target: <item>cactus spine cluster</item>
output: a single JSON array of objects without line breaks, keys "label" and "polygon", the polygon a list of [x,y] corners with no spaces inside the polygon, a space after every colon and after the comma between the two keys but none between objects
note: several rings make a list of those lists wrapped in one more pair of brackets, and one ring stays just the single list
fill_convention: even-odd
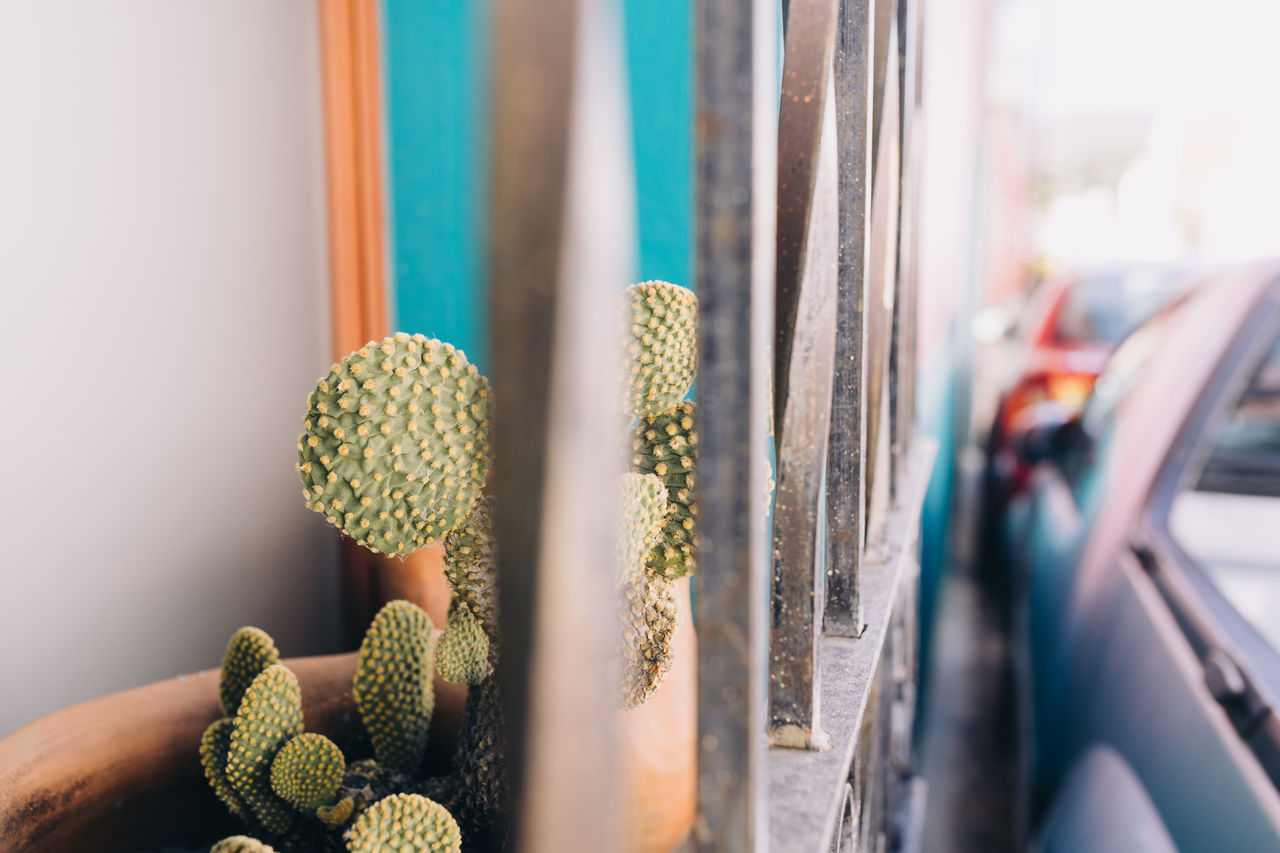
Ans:
[{"label": "cactus spine cluster", "polygon": [[397,794],[380,800],[363,812],[353,823],[348,833],[348,850],[352,853],[399,853],[404,850],[419,853],[461,853],[461,837],[458,824],[444,807],[426,797],[415,794]]},{"label": "cactus spine cluster", "polygon": [[353,692],[362,720],[370,734],[378,761],[411,776],[417,773],[425,748],[434,702],[432,678],[434,670],[434,649],[431,636],[433,625],[425,611],[408,601],[398,600],[386,604],[374,618],[361,645]]},{"label": "cactus spine cluster", "polygon": [[437,340],[399,333],[378,343],[372,342],[334,365],[309,398],[304,432],[298,441],[299,469],[308,506],[352,538],[376,552],[403,555],[444,536],[463,519],[479,495],[490,465],[489,384],[459,349]]}]

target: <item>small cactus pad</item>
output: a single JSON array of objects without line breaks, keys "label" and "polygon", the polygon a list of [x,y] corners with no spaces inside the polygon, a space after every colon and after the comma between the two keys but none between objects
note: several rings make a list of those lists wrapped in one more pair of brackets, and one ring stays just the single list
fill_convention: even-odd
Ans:
[{"label": "small cactus pad", "polygon": [[348,835],[348,852],[353,853],[401,853],[408,850],[417,853],[461,853],[461,839],[458,825],[444,806],[418,794],[397,794],[378,801],[362,813],[353,823]]},{"label": "small cactus pad", "polygon": [[688,392],[695,374],[696,353],[697,299],[690,289],[662,281],[650,281],[630,286],[626,292],[630,307],[630,333],[627,339],[627,408],[633,418],[655,415],[670,409],[682,400]]},{"label": "small cactus pad", "polygon": [[445,631],[437,644],[436,652],[437,672],[449,682],[474,685],[487,678],[491,670],[488,657],[489,649],[489,639],[484,629],[467,604],[455,596],[450,604]]},{"label": "small cactus pad", "polygon": [[496,580],[496,546],[492,528],[493,497],[482,497],[462,524],[447,536],[444,543],[445,577],[456,597],[466,604],[485,629],[491,641],[490,653],[494,654],[498,632],[498,620]]},{"label": "small cactus pad", "polygon": [[316,810],[316,814],[319,820],[328,828],[335,829],[347,821],[353,814],[355,803],[353,797],[347,796],[332,805],[319,806]]},{"label": "small cactus pad", "polygon": [[199,749],[199,754],[206,779],[218,797],[234,815],[247,822],[252,819],[252,813],[244,803],[227,777],[226,768],[227,758],[234,721],[229,717],[215,721],[203,733]]},{"label": "small cactus pad", "polygon": [[673,580],[696,572],[695,529],[696,508],[695,497],[695,479],[697,436],[694,427],[695,404],[687,400],[666,413],[644,418],[638,425],[633,444],[633,468],[639,472],[655,474],[662,480],[668,491],[669,512],[660,541],[651,551],[648,561],[649,570]]},{"label": "small cactus pad", "polygon": [[620,708],[630,709],[644,703],[655,693],[669,671],[672,660],[672,639],[678,624],[678,600],[674,582],[650,573],[641,573],[623,581],[623,594],[619,609],[621,669]]},{"label": "small cactus pad", "polygon": [[299,441],[299,469],[308,506],[366,547],[385,554],[406,554],[444,536],[458,524],[478,498],[490,465],[489,383],[457,348],[437,340],[399,333],[378,343],[371,342],[336,364],[309,397],[304,431]]},{"label": "small cactus pad", "polygon": [[433,683],[434,651],[431,636],[433,625],[425,610],[405,600],[396,600],[385,605],[374,618],[360,648],[353,692],[355,702],[371,738],[378,761],[412,776],[417,773],[425,747],[434,703]]},{"label": "small cactus pad", "polygon": [[339,747],[327,737],[314,733],[303,733],[291,739],[276,753],[271,766],[271,787],[276,794],[301,811],[310,811],[333,804],[345,771],[345,760]]},{"label": "small cactus pad", "polygon": [[299,686],[296,677],[287,667],[277,664],[269,667],[255,678],[245,693],[234,721],[227,761],[227,777],[258,820],[271,834],[283,834],[293,821],[293,814],[285,803],[273,793],[270,780],[272,762],[278,750],[292,738],[300,734],[303,728]]},{"label": "small cactus pad", "polygon": [[273,847],[255,839],[244,835],[239,835],[226,838],[214,844],[209,853],[276,853]]},{"label": "small cactus pad", "polygon": [[272,639],[266,632],[254,627],[242,627],[231,636],[223,659],[220,673],[219,698],[223,712],[229,716],[234,716],[245,691],[254,678],[266,668],[279,662],[280,657]]},{"label": "small cactus pad", "polygon": [[617,533],[618,577],[625,579],[644,572],[647,556],[658,541],[664,526],[668,510],[667,489],[657,475],[629,473],[622,476],[619,500],[620,523]]}]

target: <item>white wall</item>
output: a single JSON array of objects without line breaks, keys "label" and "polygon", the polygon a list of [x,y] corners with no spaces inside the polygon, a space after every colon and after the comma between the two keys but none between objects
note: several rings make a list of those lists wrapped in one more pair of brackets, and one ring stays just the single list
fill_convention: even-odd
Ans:
[{"label": "white wall", "polygon": [[0,505],[0,735],[63,705],[219,662],[228,634],[241,624],[258,624],[274,634],[285,655],[330,651],[337,643],[336,554],[322,520],[304,509],[293,463],[306,393],[330,363],[318,24],[311,0],[0,0]]}]

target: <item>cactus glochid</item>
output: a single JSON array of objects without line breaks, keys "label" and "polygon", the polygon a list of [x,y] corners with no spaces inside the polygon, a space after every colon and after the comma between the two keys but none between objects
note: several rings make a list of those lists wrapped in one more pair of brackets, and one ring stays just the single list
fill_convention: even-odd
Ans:
[{"label": "cactus glochid", "polygon": [[293,673],[280,663],[266,669],[256,677],[245,692],[234,721],[229,743],[226,771],[227,777],[240,797],[249,807],[258,821],[272,834],[283,834],[293,822],[293,813],[285,802],[276,796],[271,787],[271,764],[278,750],[303,730],[299,685]]},{"label": "cactus glochid", "polygon": [[622,476],[619,499],[620,521],[616,537],[618,572],[620,580],[644,572],[646,559],[662,533],[668,511],[667,489],[660,478],[653,474],[628,473]]},{"label": "cactus glochid", "polygon": [[624,709],[634,708],[645,702],[655,693],[670,670],[672,659],[672,640],[678,625],[679,610],[675,582],[648,571],[623,580],[619,617],[621,625],[620,649],[621,657],[621,688],[618,705]]},{"label": "cactus glochid", "polygon": [[633,470],[657,475],[667,487],[670,508],[660,541],[650,553],[648,564],[650,570],[670,579],[676,579],[696,573],[696,554],[694,544],[696,509],[695,473],[697,452],[697,437],[694,425],[695,404],[686,400],[670,411],[642,419],[638,426],[633,443]]},{"label": "cactus glochid", "polygon": [[457,348],[434,339],[401,333],[377,343],[371,342],[334,365],[309,398],[304,432],[298,442],[300,473],[308,506],[359,543],[383,554],[406,554],[444,536],[463,519],[480,494],[490,463],[489,383]]},{"label": "cactus glochid", "polygon": [[233,633],[228,643],[220,671],[219,688],[219,698],[223,712],[230,717],[235,714],[245,691],[256,676],[269,666],[279,662],[280,657],[272,639],[266,632],[254,627],[242,627]]},{"label": "cactus glochid", "polygon": [[271,786],[276,794],[301,811],[310,812],[333,804],[345,771],[345,760],[339,747],[327,737],[314,733],[303,733],[291,739],[276,753],[271,766]]},{"label": "cactus glochid", "polygon": [[375,616],[360,648],[353,688],[353,695],[362,720],[370,735],[378,761],[411,776],[416,775],[424,752],[434,701],[433,685],[434,655],[431,620],[424,610],[408,601],[396,600],[385,605]]},{"label": "cactus glochid", "polygon": [[380,800],[361,813],[352,824],[348,837],[348,850],[352,853],[396,853],[400,851],[414,851],[418,853],[461,853],[461,838],[458,825],[448,810],[438,803],[419,794],[397,794]]},{"label": "cactus glochid", "polygon": [[630,310],[630,333],[627,339],[628,361],[626,396],[629,412],[633,418],[655,415],[670,409],[679,403],[689,391],[695,374],[696,352],[697,298],[690,289],[662,281],[650,281],[630,286],[626,291]]},{"label": "cactus glochid", "polygon": [[464,521],[447,536],[444,543],[445,577],[457,600],[464,602],[489,635],[491,660],[497,656],[498,610],[496,584],[496,548],[492,525],[493,497],[482,497]]}]

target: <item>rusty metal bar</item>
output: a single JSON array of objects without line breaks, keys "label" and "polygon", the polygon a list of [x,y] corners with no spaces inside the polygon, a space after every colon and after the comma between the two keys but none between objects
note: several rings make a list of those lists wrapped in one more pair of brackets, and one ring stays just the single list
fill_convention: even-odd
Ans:
[{"label": "rusty metal bar", "polygon": [[779,123],[777,303],[775,364],[778,476],[775,504],[770,665],[770,738],[773,745],[822,749],[828,744],[819,722],[817,640],[821,616],[823,493],[834,374],[838,259],[837,160],[832,69],[839,0],[792,0],[788,24]]},{"label": "rusty metal bar", "polygon": [[616,335],[598,319],[615,309],[610,300],[625,283],[630,264],[631,200],[623,76],[615,64],[622,54],[616,32],[600,17],[602,6],[577,0],[496,0],[495,9],[490,275],[493,366],[496,523],[503,654],[498,669],[506,723],[508,769],[517,813],[511,838],[522,852],[616,850],[612,681],[609,668],[613,589],[599,567],[612,561],[612,502],[622,455],[612,442],[623,432],[604,400],[613,397]]},{"label": "rusty metal bar", "polygon": [[839,256],[835,366],[827,470],[827,566],[823,630],[833,636],[857,637],[863,628],[858,579],[864,541],[864,506],[865,466],[862,444],[867,429],[863,371],[865,359],[864,311],[869,216],[871,86],[871,0],[845,0],[841,5],[835,48],[836,129],[839,166]]},{"label": "rusty metal bar", "polygon": [[699,295],[699,488],[697,625],[698,629],[698,803],[693,842],[703,853],[748,853],[765,848],[764,656],[767,541],[764,534],[768,424],[767,345],[770,336],[775,158],[776,0],[699,0],[696,6],[696,89],[697,131],[696,174],[697,283]]},{"label": "rusty metal bar", "polygon": [[[880,51],[877,45],[875,57],[878,63],[882,56],[886,67],[876,69],[877,93],[873,101],[874,156],[873,161],[869,263],[865,291],[867,349],[865,366],[867,437],[864,445],[865,479],[864,511],[866,515],[868,562],[881,558],[884,551],[881,541],[884,521],[890,505],[888,477],[889,455],[887,396],[886,391],[896,278],[899,175],[899,132],[897,49]],[[896,44],[896,15],[888,15],[886,41]],[[876,38],[880,36],[882,6],[877,3]]]}]

